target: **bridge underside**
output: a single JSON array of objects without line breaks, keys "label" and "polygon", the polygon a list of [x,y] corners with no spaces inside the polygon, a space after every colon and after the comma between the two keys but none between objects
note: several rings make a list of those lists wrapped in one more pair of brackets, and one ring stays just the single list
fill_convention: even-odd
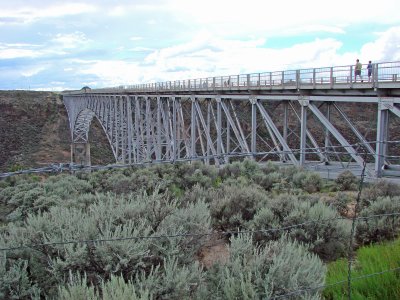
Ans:
[{"label": "bridge underside", "polygon": [[398,175],[399,152],[398,121],[400,110],[397,106],[398,98],[363,96],[352,97],[346,96],[248,95],[190,95],[136,94],[132,95],[87,93],[75,95],[64,95],[64,101],[68,111],[71,129],[71,137],[73,144],[88,144],[88,133],[93,116],[97,118],[105,131],[117,163],[128,164],[169,161],[201,160],[208,164],[218,165],[246,157],[262,162],[270,160],[298,166],[313,166],[334,165],[343,170],[354,164],[360,167],[367,166],[367,174],[371,177],[381,177],[387,175]]}]

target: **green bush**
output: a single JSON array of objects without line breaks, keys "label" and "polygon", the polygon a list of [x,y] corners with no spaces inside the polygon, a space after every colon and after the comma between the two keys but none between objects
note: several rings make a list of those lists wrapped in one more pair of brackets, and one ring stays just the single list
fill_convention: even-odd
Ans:
[{"label": "green bush", "polygon": [[400,194],[400,185],[397,184],[390,181],[384,180],[380,180],[378,181],[373,183],[364,188],[361,195],[362,203],[362,207],[366,207],[370,205],[379,198],[384,197],[392,197],[399,196]]},{"label": "green bush", "polygon": [[108,300],[140,300],[153,299],[150,295],[149,291],[137,290],[131,280],[127,282],[121,277],[112,275],[109,281],[103,281],[101,285],[101,292],[96,290],[94,286],[90,286],[86,276],[74,275],[71,272],[68,285],[59,287],[58,295],[58,299],[63,300],[74,300],[78,299],[93,300],[99,299]]},{"label": "green bush", "polygon": [[366,207],[360,212],[359,217],[366,219],[358,219],[356,235],[357,241],[362,244],[368,244],[374,242],[379,242],[397,237],[400,227],[400,215],[370,217],[370,216],[385,214],[395,214],[400,212],[400,197],[382,197],[377,199],[368,207]]},{"label": "green bush", "polygon": [[214,227],[224,230],[235,230],[238,228],[242,228],[244,224],[253,218],[258,208],[262,206],[266,202],[268,197],[260,187],[256,185],[243,186],[239,185],[231,185],[223,184],[216,192],[210,207],[211,211],[212,220]]},{"label": "green bush", "polygon": [[28,267],[28,262],[25,260],[19,259],[11,263],[7,262],[5,251],[0,260],[0,299],[40,299],[40,290],[37,285],[31,282],[27,269]]},{"label": "green bush", "polygon": [[351,171],[347,170],[338,175],[338,176],[335,181],[336,185],[337,185],[339,190],[342,191],[353,190],[357,190],[358,186],[359,180]]},{"label": "green bush", "polygon": [[353,202],[354,206],[356,201],[356,196],[348,193],[342,192],[338,192],[331,203],[342,216],[347,216],[349,213],[351,209],[351,205]]},{"label": "green bush", "polygon": [[[289,195],[282,195],[268,200],[266,206],[257,211],[252,221],[247,224],[247,228],[253,230],[257,231],[254,236],[257,242],[265,243],[266,241],[279,238],[285,231],[291,238],[310,245],[310,251],[316,254],[324,260],[333,260],[345,254],[347,244],[350,232],[350,227],[348,222],[340,219],[336,211],[322,203],[315,200],[299,200],[299,196]],[[285,228],[285,230],[267,230],[275,228]],[[303,224],[300,226],[295,226],[299,224]]]},{"label": "green bush", "polygon": [[[229,249],[230,257],[228,262],[224,265],[216,265],[207,272],[207,280],[206,289],[209,293],[212,299],[266,299],[273,296],[281,296],[298,289],[303,289],[306,287],[323,285],[326,270],[321,260],[308,252],[307,247],[284,236],[277,241],[268,243],[263,247],[254,247],[252,243],[252,236],[239,235],[236,237],[231,237],[231,243]],[[312,291],[309,293],[301,294],[297,294],[292,297],[288,296],[284,299],[319,299],[318,292]]]},{"label": "green bush", "polygon": [[305,171],[301,171],[293,175],[293,183],[294,187],[301,189],[309,193],[314,193],[321,190],[321,189],[323,185],[322,178],[317,173],[313,173]]},{"label": "green bush", "polygon": [[40,211],[47,211],[51,206],[67,204],[70,202],[74,202],[79,195],[83,193],[88,193],[92,192],[92,187],[88,182],[69,175],[59,175],[50,177],[49,176],[48,180],[42,183],[24,180],[17,182],[14,186],[6,188],[0,192],[0,198],[3,203],[13,208],[13,210],[7,217],[8,220],[13,222],[22,221],[31,213],[34,213]]},{"label": "green bush", "polygon": [[[334,260],[344,255],[349,242],[350,230],[350,223],[344,220],[339,219],[337,212],[322,203],[317,203],[313,205],[309,202],[299,202],[297,206],[289,214],[282,223],[282,226],[289,227],[298,224],[305,224],[288,230],[288,235],[294,239],[305,243],[310,244],[310,250],[324,260]],[[314,221],[316,222],[306,223],[310,221]]]},{"label": "green bush", "polygon": [[[13,254],[22,257],[29,257],[29,268],[36,271],[29,276],[47,296],[54,296],[54,285],[63,285],[71,270],[80,274],[87,274],[87,279],[90,284],[99,287],[101,280],[108,280],[112,274],[119,274],[128,280],[143,273],[147,276],[156,266],[163,266],[164,257],[174,256],[180,268],[185,264],[193,263],[204,239],[199,235],[184,236],[188,233],[202,233],[210,231],[210,213],[207,205],[201,201],[179,208],[176,200],[170,199],[164,195],[156,192],[150,195],[143,194],[120,197],[112,195],[98,197],[98,201],[83,207],[70,206],[72,207],[59,206],[51,207],[48,211],[35,214],[29,214],[24,223],[10,223],[0,236],[0,243],[1,247],[42,244],[42,246],[33,247],[36,251],[23,250]],[[123,239],[115,242],[79,243],[58,244],[61,241],[91,240],[96,239],[102,240],[117,239]],[[148,236],[151,238],[127,239],[137,236]],[[164,235],[172,237],[157,238]]]}]

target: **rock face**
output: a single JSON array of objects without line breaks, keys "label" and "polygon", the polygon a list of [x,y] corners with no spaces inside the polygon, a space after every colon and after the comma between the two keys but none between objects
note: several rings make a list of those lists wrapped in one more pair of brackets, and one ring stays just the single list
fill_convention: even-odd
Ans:
[{"label": "rock face", "polygon": [[[18,91],[0,91],[0,171],[11,171],[20,168],[39,167],[54,163],[65,163],[70,161],[70,134],[67,114],[60,95],[52,92]],[[91,143],[92,164],[104,164],[113,162],[113,158],[111,150],[107,140],[98,122],[94,120],[89,135],[89,139]]]}]

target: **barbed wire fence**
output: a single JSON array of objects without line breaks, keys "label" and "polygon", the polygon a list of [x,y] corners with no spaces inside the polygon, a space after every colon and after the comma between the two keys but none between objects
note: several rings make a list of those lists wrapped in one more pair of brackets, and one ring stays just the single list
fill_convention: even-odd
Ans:
[{"label": "barbed wire fence", "polygon": [[[80,164],[70,163],[52,163],[45,167],[19,170],[11,172],[0,173],[0,179],[23,174],[56,173],[68,172],[73,173],[83,171],[92,171],[118,169],[125,168],[136,167],[160,164],[183,163],[187,162],[202,161],[213,159],[234,158],[243,158],[259,156],[274,155],[283,155],[292,154],[296,155],[307,154],[315,154],[322,153],[325,155],[344,155],[349,157],[350,153],[346,151],[338,151],[334,149],[359,148],[364,149],[363,153],[358,152],[352,155],[363,156],[363,160],[366,161],[367,157],[372,156],[376,159],[379,158],[400,160],[400,155],[381,155],[368,153],[364,148],[366,144],[375,144],[380,142],[378,141],[371,141],[363,143],[356,143],[347,145],[341,145],[325,147],[309,147],[302,149],[297,148],[289,150],[278,150],[259,152],[239,152],[223,153],[215,155],[198,156],[181,158],[170,160],[159,160],[155,159],[134,163],[120,163],[105,165],[94,165],[88,166]],[[386,144],[400,144],[400,140],[394,140],[392,141],[385,141]],[[348,168],[325,168],[328,170],[344,170]],[[322,166],[318,164],[318,170],[323,170]],[[364,175],[367,178],[375,179],[374,178]]]},{"label": "barbed wire fence", "polygon": [[[224,231],[197,233],[181,233],[165,235],[131,236],[129,237],[102,239],[76,240],[61,241],[6,247],[0,248],[0,252],[5,252],[23,250],[39,251],[40,252],[47,246],[60,246],[74,244],[98,245],[104,243],[114,243],[139,240],[142,239],[166,239],[186,237],[196,238],[215,235],[222,236],[227,236],[243,234],[267,233],[270,232],[285,231],[291,229],[313,224],[321,224],[337,220],[348,220],[348,218],[342,217],[337,217],[335,218],[312,220],[290,226],[262,229],[258,230]],[[316,286],[308,286],[299,288],[280,295],[274,296],[268,299],[284,299],[295,295],[322,290],[334,286],[347,284],[348,297],[351,299],[351,285],[353,281],[360,280],[384,274],[390,272],[395,272],[400,271],[400,267],[387,269],[372,273],[365,274],[355,277],[351,277],[351,268],[349,268],[347,279],[328,284]],[[366,220],[384,217],[396,217],[400,216],[400,212],[396,212],[394,213],[380,214],[361,217],[354,217],[353,220],[357,221]],[[350,242],[355,238],[351,235]],[[353,251],[355,249],[349,249],[349,251]]]},{"label": "barbed wire fence", "polygon": [[[361,198],[362,193],[366,176],[366,157],[369,155],[363,147],[363,152],[356,154],[364,157],[364,162],[360,177],[354,213],[351,219],[352,224],[348,247],[348,262],[347,279],[324,285],[303,287],[286,293],[281,295],[277,295],[270,298],[271,300],[278,299],[283,299],[297,295],[320,290],[339,285],[347,285],[347,289],[348,299],[352,299],[352,282],[369,278],[387,273],[400,271],[400,267],[383,270],[377,272],[361,275],[356,277],[352,277],[352,264],[354,260],[354,241],[357,221],[386,217],[390,217],[394,218],[400,216],[400,212],[387,213],[360,217],[358,215]],[[71,244],[89,244],[114,243],[126,241],[133,241],[141,239],[165,239],[183,237],[198,237],[214,235],[227,236],[242,234],[250,234],[283,231],[312,224],[320,224],[337,220],[348,220],[348,218],[342,217],[337,217],[323,220],[310,220],[305,222],[284,227],[270,228],[257,230],[235,231],[224,231],[197,233],[181,233],[166,235],[133,236],[129,237],[104,239],[74,240],[51,242],[35,244],[11,246],[0,248],[0,252],[14,251],[31,249],[33,251],[40,251],[40,248],[47,246],[59,246]],[[22,170],[0,174],[0,179],[12,176],[24,174],[47,173],[60,173],[65,171],[72,172],[94,170],[108,170],[118,168],[123,168],[161,163],[188,162],[208,158],[217,158],[225,156],[230,157],[242,157],[253,156],[254,153],[226,153],[217,156],[213,155],[206,157],[178,159],[174,161],[152,161],[133,164],[119,164],[104,166],[87,166],[71,164],[52,164],[46,167]],[[305,153],[314,154],[316,150],[325,149],[325,153],[340,154],[349,154],[348,152],[326,151],[325,147],[319,148],[307,148]],[[285,154],[294,152],[301,153],[300,149],[296,149],[291,151],[280,151],[279,153]],[[363,144],[357,143],[347,147],[362,146]],[[338,148],[345,148],[345,146],[332,146],[331,149]],[[276,154],[277,150],[264,153],[271,153]],[[396,143],[400,141],[388,141],[388,143]],[[400,156],[390,156],[394,158],[400,158]],[[374,154],[375,158],[378,155]],[[263,153],[256,153],[258,155]],[[382,156],[386,158],[389,156]]]}]

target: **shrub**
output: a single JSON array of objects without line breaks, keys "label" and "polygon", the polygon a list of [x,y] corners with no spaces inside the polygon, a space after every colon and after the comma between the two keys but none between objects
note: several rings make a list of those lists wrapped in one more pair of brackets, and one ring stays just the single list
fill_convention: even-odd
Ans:
[{"label": "shrub", "polygon": [[104,190],[109,191],[115,192],[117,194],[124,194],[141,191],[143,190],[149,193],[153,192],[156,186],[165,188],[167,184],[162,180],[153,172],[149,169],[143,168],[134,173],[130,177],[126,176],[121,172],[115,173],[110,176],[105,180],[104,185]]},{"label": "shrub", "polygon": [[[263,244],[272,239],[278,239],[285,231],[291,238],[310,245],[310,250],[325,260],[333,260],[341,256],[345,253],[347,243],[350,231],[350,227],[346,221],[338,219],[338,214],[331,208],[320,202],[313,200],[299,200],[299,196],[287,195],[282,195],[268,200],[266,206],[257,211],[252,221],[247,224],[247,228],[258,232],[254,236],[256,241]],[[287,228],[284,230],[272,230],[262,231],[270,228]],[[303,224],[300,226],[296,225]]]},{"label": "shrub", "polygon": [[127,283],[121,276],[111,276],[110,280],[101,282],[101,292],[96,290],[93,286],[88,285],[87,276],[73,275],[70,271],[69,281],[66,286],[60,286],[58,292],[58,299],[67,300],[83,299],[88,300],[94,300],[98,299],[109,300],[143,300],[152,299],[151,295],[149,291],[140,289],[136,290],[135,286],[130,279]]},{"label": "shrub", "polygon": [[310,193],[314,193],[321,190],[323,184],[322,179],[317,173],[313,173],[305,171],[301,171],[296,174],[293,175],[293,183],[294,187],[302,189],[307,192]]},{"label": "shrub", "polygon": [[[101,196],[98,201],[82,208],[74,206],[69,207],[61,206],[51,207],[48,211],[29,215],[24,223],[20,224],[10,223],[0,236],[0,246],[5,247],[20,245],[46,244],[41,246],[33,247],[38,251],[22,251],[16,253],[17,257],[29,257],[29,268],[36,271],[30,275],[31,282],[36,282],[42,291],[48,295],[54,296],[54,285],[62,285],[71,270],[80,274],[87,274],[87,279],[90,284],[99,287],[101,280],[108,280],[112,274],[120,274],[127,280],[136,276],[142,272],[146,275],[157,266],[163,266],[164,257],[174,256],[179,266],[193,263],[203,240],[200,236],[184,236],[188,232],[196,234],[210,231],[210,213],[207,205],[201,201],[179,208],[176,201],[156,192],[151,195],[133,195],[121,197],[110,194]],[[62,241],[90,240],[94,239],[106,240],[115,239],[122,239],[114,242],[58,243]],[[148,236],[153,238],[126,239],[126,237]],[[173,237],[157,238],[164,235],[170,235]]]},{"label": "shrub", "polygon": [[339,190],[342,191],[353,190],[357,190],[358,186],[358,179],[351,171],[347,170],[338,175],[338,176],[335,181],[335,182],[337,185]]},{"label": "shrub", "polygon": [[356,196],[348,193],[343,192],[339,192],[334,198],[332,202],[332,204],[336,209],[342,216],[348,216],[352,209],[351,204],[356,202]]},{"label": "shrub", "polygon": [[182,198],[181,202],[182,204],[187,203],[194,203],[200,200],[210,204],[216,197],[218,197],[216,189],[212,188],[205,188],[199,185],[194,185],[191,189],[187,189]]},{"label": "shrub", "polygon": [[263,190],[258,185],[242,186],[237,186],[224,184],[217,192],[211,204],[211,211],[212,221],[214,226],[223,230],[235,230],[242,227],[247,222],[253,218],[256,212],[258,207],[262,206],[266,201],[267,197]]},{"label": "shrub", "polygon": [[400,216],[396,215],[388,216],[380,216],[372,217],[375,215],[397,213],[400,211],[400,197],[382,197],[375,200],[370,206],[365,208],[360,212],[359,217],[364,217],[365,219],[358,220],[356,235],[357,241],[362,244],[368,244],[374,242],[379,242],[397,237],[400,227]]},{"label": "shrub", "polygon": [[255,231],[254,236],[255,241],[258,242],[274,240],[278,239],[282,234],[282,232],[278,230],[273,230],[280,227],[280,223],[279,219],[273,212],[270,207],[263,207],[258,210],[253,219],[247,224],[247,228]]},{"label": "shrub", "polygon": [[261,171],[262,169],[263,173],[267,174],[281,171],[280,167],[275,163],[271,161],[267,161],[267,163],[261,166]]},{"label": "shrub", "polygon": [[373,183],[363,190],[361,197],[362,201],[362,206],[365,207],[370,205],[379,198],[382,197],[390,197],[399,196],[400,194],[400,185],[397,184],[386,180],[380,180],[378,181]]},{"label": "shrub", "polygon": [[253,180],[253,177],[263,173],[259,165],[254,161],[249,159],[246,159],[242,162],[240,162],[236,161],[230,164],[225,165],[220,169],[219,170],[219,175],[223,179],[225,179],[231,177],[233,178],[244,177],[250,180]]},{"label": "shrub", "polygon": [[[271,242],[262,247],[254,247],[252,244],[252,236],[239,235],[235,237],[231,237],[231,243],[229,248],[230,258],[228,262],[224,265],[216,265],[207,272],[207,285],[206,289],[212,294],[214,299],[264,299],[276,296],[281,296],[286,294],[291,291],[311,286],[317,286],[323,284],[326,270],[320,259],[314,255],[309,253],[306,246],[291,240],[284,236],[277,241]],[[292,297],[287,297],[284,299],[299,299],[303,296],[307,298],[319,299],[318,292],[312,291],[303,295],[296,295]]]},{"label": "shrub", "polygon": [[12,264],[7,263],[5,252],[3,256],[0,260],[0,299],[40,299],[40,291],[37,286],[37,285],[31,282],[27,269],[28,267],[28,262],[25,260],[19,259]]},{"label": "shrub", "polygon": [[[288,230],[288,235],[294,239],[305,243],[310,244],[310,250],[325,260],[334,260],[344,255],[348,245],[350,230],[350,224],[344,220],[338,219],[338,214],[332,209],[321,203],[317,203],[313,205],[308,202],[299,202],[292,212],[286,217],[282,224],[285,227],[306,223],[304,225],[292,228]],[[314,222],[307,223],[310,221],[316,221]]]},{"label": "shrub", "polygon": [[66,204],[70,202],[76,201],[76,197],[82,193],[88,193],[92,192],[92,187],[88,182],[69,175],[60,175],[49,177],[48,180],[42,183],[26,181],[26,180],[18,182],[14,187],[9,187],[0,192],[0,199],[6,204],[13,208],[13,211],[6,217],[10,221],[23,221],[30,213],[34,213],[40,211],[47,211],[51,206]]},{"label": "shrub", "polygon": [[[277,190],[276,188],[278,183],[282,183],[285,180],[281,173],[277,172],[271,172],[267,174],[261,173],[259,173],[253,176],[254,180],[254,182],[261,186],[266,190],[271,190],[274,186],[276,191]],[[281,186],[278,188],[284,190],[285,188]],[[288,187],[288,186],[289,185],[285,186]]]},{"label": "shrub", "polygon": [[58,291],[59,299],[71,300],[76,299],[99,299],[101,294],[101,299],[107,300],[134,299],[142,300],[149,299],[189,299],[195,294],[198,287],[202,283],[204,275],[198,263],[193,263],[186,266],[180,266],[175,258],[163,260],[162,265],[157,265],[147,274],[143,271],[134,278],[126,280],[124,277],[112,275],[109,280],[102,280],[101,284],[98,291],[91,285],[86,275],[82,277],[78,275],[74,276],[70,275],[70,279],[67,286],[60,286]]}]

